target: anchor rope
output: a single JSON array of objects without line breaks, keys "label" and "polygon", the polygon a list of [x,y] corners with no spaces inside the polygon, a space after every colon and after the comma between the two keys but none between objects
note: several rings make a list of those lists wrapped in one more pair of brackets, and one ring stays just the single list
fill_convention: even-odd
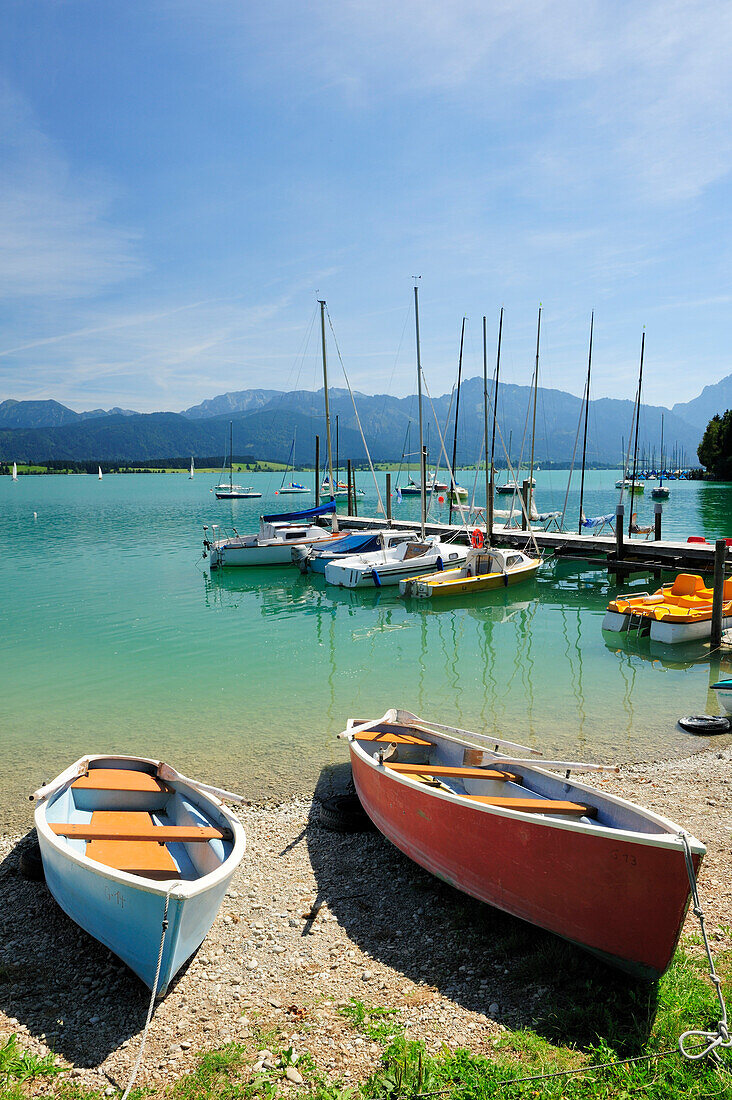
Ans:
[{"label": "anchor rope", "polygon": [[143,1031],[141,1043],[131,1076],[120,1100],[127,1100],[140,1068],[149,1028],[151,1022],[158,985],[161,967],[165,938],[168,927],[168,921],[167,917],[171,893],[176,886],[180,885],[180,881],[175,881],[170,884],[166,892],[163,915],[161,926],[161,935],[155,975],[146,1020]]},{"label": "anchor rope", "polygon": [[[716,972],[705,925],[705,920],[699,897],[697,881],[688,836],[683,830],[678,833],[683,843],[686,867],[692,896],[693,913],[697,917],[709,964],[709,976],[718,998],[720,1010],[720,1019],[717,1024],[716,1031],[690,1030],[682,1033],[678,1041],[679,1050],[685,1058],[695,1061],[709,1055],[718,1060],[716,1048],[732,1048],[732,1038],[729,1033],[726,1004],[721,986],[721,980]],[[685,1047],[685,1040],[690,1037],[708,1040],[706,1047],[694,1054]]]}]

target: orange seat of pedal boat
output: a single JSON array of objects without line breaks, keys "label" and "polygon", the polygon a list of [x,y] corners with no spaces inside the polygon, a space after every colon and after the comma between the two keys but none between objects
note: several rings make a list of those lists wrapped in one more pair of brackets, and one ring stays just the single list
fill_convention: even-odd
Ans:
[{"label": "orange seat of pedal boat", "polygon": [[170,788],[155,776],[143,771],[112,768],[94,768],[84,775],[75,780],[70,786],[75,789],[122,791],[149,793],[169,792]]},{"label": "orange seat of pedal boat", "polygon": [[701,576],[697,575],[681,573],[675,579],[668,594],[674,596],[692,596],[697,594],[699,590],[704,588],[703,580]]},{"label": "orange seat of pedal boat", "polygon": [[[179,871],[165,844],[136,840],[92,840],[87,843],[86,854],[89,858],[121,871],[156,880],[163,880],[178,877]],[[126,828],[148,830],[155,827],[150,814],[136,811],[97,811],[92,814],[91,824],[114,828],[122,832]]]},{"label": "orange seat of pedal boat", "polygon": [[400,774],[451,777],[466,779],[479,779],[520,782],[520,777],[513,773],[484,768],[475,767],[422,764],[409,764],[391,763],[386,761],[385,766],[389,769]]},{"label": "orange seat of pedal boat", "polygon": [[597,815],[597,808],[568,801],[537,799],[509,798],[485,796],[469,796],[471,801],[480,802],[487,805],[529,813],[538,814],[553,814],[578,817],[585,816],[591,817]]}]

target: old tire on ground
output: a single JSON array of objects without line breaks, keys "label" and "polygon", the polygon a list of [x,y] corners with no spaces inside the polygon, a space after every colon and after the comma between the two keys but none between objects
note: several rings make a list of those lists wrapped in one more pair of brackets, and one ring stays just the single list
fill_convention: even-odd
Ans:
[{"label": "old tire on ground", "polygon": [[356,793],[352,792],[329,797],[321,801],[318,810],[319,823],[326,828],[338,832],[353,832],[370,830],[374,828],[373,824],[364,810]]},{"label": "old tire on ground", "polygon": [[21,851],[18,861],[18,869],[21,876],[30,881],[41,881],[45,878],[40,848],[37,842],[27,846]]},{"label": "old tire on ground", "polygon": [[721,734],[729,732],[731,726],[730,719],[724,716],[705,715],[688,716],[678,720],[678,723],[681,728],[688,732],[700,735]]}]

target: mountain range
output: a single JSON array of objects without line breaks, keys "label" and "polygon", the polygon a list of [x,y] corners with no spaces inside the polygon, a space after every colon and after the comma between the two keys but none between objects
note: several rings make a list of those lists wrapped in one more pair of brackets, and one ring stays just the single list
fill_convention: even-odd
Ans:
[{"label": "mountain range", "polygon": [[[168,457],[221,456],[228,445],[229,420],[234,424],[234,454],[238,459],[286,461],[295,435],[297,439],[296,463],[313,463],[315,433],[321,435],[321,455],[326,450],[322,392],[250,389],[220,395],[183,411],[142,414],[119,408],[76,412],[54,401],[0,401],[0,461],[38,462],[63,461],[149,462]],[[640,419],[639,448],[649,453],[659,448],[662,414],[667,452],[684,452],[687,464],[697,463],[696,449],[709,418],[732,406],[732,378],[731,374],[689,402],[676,404],[672,409],[643,405]],[[403,398],[356,393],[355,398],[363,429],[374,461],[399,460],[401,453],[418,451],[416,396]],[[573,456],[583,400],[562,390],[538,389],[535,461],[568,462]],[[590,402],[587,456],[590,463],[619,464],[623,442],[627,450],[633,407],[632,401],[603,398]],[[531,387],[504,384],[499,392],[497,462],[503,466],[510,439],[512,463],[517,461],[523,445],[524,461],[529,457]],[[483,386],[481,378],[470,378],[461,387],[457,463],[472,464],[480,458],[483,446]],[[332,423],[338,417],[339,455],[361,463],[366,457],[348,390],[331,389],[330,398]],[[446,394],[424,403],[425,438],[433,463],[440,455],[440,430],[451,455],[455,395]]]}]

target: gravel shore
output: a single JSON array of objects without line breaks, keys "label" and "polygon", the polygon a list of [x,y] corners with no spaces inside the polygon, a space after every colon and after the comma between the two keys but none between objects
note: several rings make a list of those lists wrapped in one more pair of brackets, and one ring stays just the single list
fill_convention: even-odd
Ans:
[{"label": "gravel shore", "polygon": [[[393,1023],[436,1050],[443,1042],[485,1053],[504,1029],[533,1025],[546,1006],[582,981],[627,982],[579,950],[567,947],[563,966],[550,974],[525,962],[556,944],[554,938],[463,896],[414,866],[376,832],[337,834],[319,827],[313,801],[297,800],[278,806],[251,806],[241,812],[249,847],[209,936],[155,1012],[138,1083],[159,1090],[195,1064],[195,1053],[236,1039],[250,1046],[254,1064],[259,1029],[275,1030],[297,1052],[310,1051],[322,1070],[353,1083],[377,1065],[381,1048],[345,1021],[339,1010],[351,998],[396,1009]],[[23,1047],[39,1054],[52,1049],[78,1082],[114,1092],[126,1084],[139,1046],[150,994],[116,958],[63,915],[42,883],[25,881],[17,871],[18,854],[28,840],[17,836],[0,840],[0,1040],[15,1031]],[[708,850],[700,878],[701,896],[713,945],[732,947],[732,749],[712,749],[684,760],[624,767],[621,774],[602,779],[602,786],[673,818],[706,843]],[[344,786],[346,768],[325,771],[315,792],[323,796]],[[37,1093],[53,1092],[53,1084],[39,1083]],[[687,931],[696,931],[694,916],[688,917]]]}]

